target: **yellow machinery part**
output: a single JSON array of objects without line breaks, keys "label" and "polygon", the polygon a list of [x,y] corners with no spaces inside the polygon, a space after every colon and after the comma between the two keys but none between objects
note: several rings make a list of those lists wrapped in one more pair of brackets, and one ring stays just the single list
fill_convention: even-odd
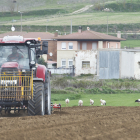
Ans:
[{"label": "yellow machinery part", "polygon": [[14,75],[9,72],[9,73],[7,72],[2,73],[4,74],[0,74],[0,100],[6,99],[7,100],[19,100],[17,101],[22,100],[28,100],[32,98],[33,98],[33,71],[30,71],[23,75],[20,71],[20,73],[18,72]]}]

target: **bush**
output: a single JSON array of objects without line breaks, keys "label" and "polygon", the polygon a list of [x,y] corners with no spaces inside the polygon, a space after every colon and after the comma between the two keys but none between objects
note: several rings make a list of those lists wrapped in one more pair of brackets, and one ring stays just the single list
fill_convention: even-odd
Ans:
[{"label": "bush", "polygon": [[86,77],[94,77],[94,75],[92,74],[82,74],[80,76],[76,76],[79,78]]},{"label": "bush", "polygon": [[52,93],[73,94],[109,94],[126,93],[139,93],[140,89],[139,87],[140,83],[140,81],[136,80],[126,79],[117,79],[105,80],[93,81],[86,78],[83,80],[77,80],[76,77],[74,78],[60,77],[62,78],[57,78],[52,80],[51,83],[51,87],[56,91],[52,91]]},{"label": "bush", "polygon": [[[35,10],[27,12],[24,12],[24,16],[35,16],[33,17],[39,16],[54,15],[61,13],[68,13],[68,11],[64,9],[44,9],[42,10]],[[17,12],[11,12],[13,13],[9,12],[0,12],[0,17],[8,17],[15,16],[19,16],[19,13]]]},{"label": "bush", "polygon": [[71,93],[65,90],[63,90],[51,89],[51,94],[66,94]]},{"label": "bush", "polygon": [[63,78],[58,78],[55,80],[53,80],[51,84],[52,88],[59,89],[60,89],[64,88],[68,86],[68,82],[67,79],[66,79],[62,77]]},{"label": "bush", "polygon": [[120,2],[118,3],[110,3],[105,5],[105,7],[109,7],[108,8],[113,10],[114,11],[127,12],[139,12],[140,10],[139,6],[140,8],[140,3],[133,3],[127,2],[129,3]]},{"label": "bush", "polygon": [[46,66],[47,66],[47,64],[44,59],[43,57],[38,59],[38,64],[40,64]]},{"label": "bush", "polygon": [[66,89],[65,87],[65,90],[77,93],[80,93],[81,91],[81,89],[79,89],[71,87],[67,87]]}]

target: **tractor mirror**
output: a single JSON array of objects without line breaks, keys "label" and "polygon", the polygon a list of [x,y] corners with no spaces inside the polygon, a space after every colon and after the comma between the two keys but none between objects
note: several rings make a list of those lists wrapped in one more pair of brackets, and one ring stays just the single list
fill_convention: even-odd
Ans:
[{"label": "tractor mirror", "polygon": [[42,46],[43,55],[44,54],[48,54],[48,41],[43,41]]}]

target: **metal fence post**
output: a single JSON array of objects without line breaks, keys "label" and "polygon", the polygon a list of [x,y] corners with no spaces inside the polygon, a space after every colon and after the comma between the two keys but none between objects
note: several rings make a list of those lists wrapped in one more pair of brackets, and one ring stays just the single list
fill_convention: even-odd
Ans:
[{"label": "metal fence post", "polygon": [[73,64],[72,71],[72,75],[74,78],[75,75],[74,70],[74,66]]}]

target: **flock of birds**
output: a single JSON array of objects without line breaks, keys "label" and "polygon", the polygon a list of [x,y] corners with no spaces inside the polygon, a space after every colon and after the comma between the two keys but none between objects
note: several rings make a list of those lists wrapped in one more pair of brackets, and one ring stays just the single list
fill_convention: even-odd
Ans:
[{"label": "flock of birds", "polygon": [[[101,99],[100,100],[101,105],[106,105],[106,101]],[[83,101],[81,100],[78,101],[78,106],[83,106]],[[65,100],[66,106],[69,104],[70,100],[68,98]],[[94,100],[90,99],[90,105],[93,105],[94,104]],[[136,100],[134,101],[140,103],[140,99],[138,99]]]},{"label": "flock of birds", "polygon": [[[101,105],[106,105],[106,101],[101,99],[100,100]],[[83,106],[83,101],[81,100],[78,101],[78,106]],[[65,100],[66,105],[67,107],[70,101],[68,98]],[[93,105],[94,104],[94,100],[90,99],[90,105]]]}]

